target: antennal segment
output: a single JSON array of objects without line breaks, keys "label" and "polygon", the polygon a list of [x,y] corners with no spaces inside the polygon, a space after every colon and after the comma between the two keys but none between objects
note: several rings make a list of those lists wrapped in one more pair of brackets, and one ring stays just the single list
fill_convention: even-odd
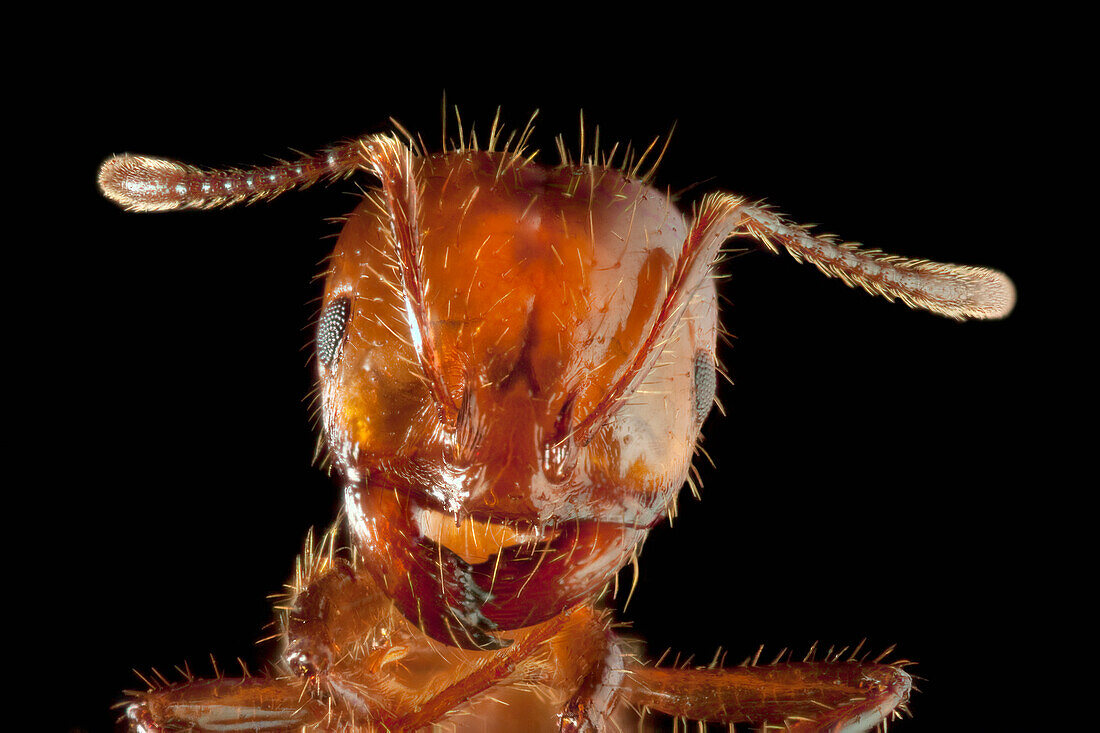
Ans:
[{"label": "antennal segment", "polygon": [[127,210],[145,212],[226,207],[269,199],[294,188],[304,188],[322,180],[332,180],[351,175],[361,165],[360,145],[379,136],[366,136],[293,161],[267,166],[205,170],[191,165],[163,158],[126,154],[111,157],[102,163],[96,180],[103,195]]},{"label": "antennal segment", "polygon": [[[910,307],[922,309],[958,320],[1004,318],[1012,311],[1016,298],[1014,284],[1005,274],[993,269],[949,264],[888,254],[876,249],[861,249],[855,243],[840,243],[827,236],[813,236],[803,227],[787,222],[779,215],[762,207],[745,205],[737,208],[740,218],[734,222],[731,235],[747,233],[775,253],[780,245],[797,261],[808,261],[829,277],[839,278],[852,287],[859,286],[868,292],[891,300],[900,299]],[[727,194],[717,194],[732,201],[737,200]]]},{"label": "antennal segment", "polygon": [[391,232],[400,268],[405,309],[411,336],[424,375],[436,402],[453,415],[457,414],[457,405],[445,386],[426,301],[427,285],[423,275],[423,257],[419,224],[419,198],[412,166],[413,152],[395,138],[387,135],[368,135],[297,160],[264,167],[207,170],[168,159],[128,154],[110,158],[101,165],[97,183],[105,196],[128,210],[144,212],[225,207],[272,198],[293,188],[304,188],[322,180],[335,180],[363,168],[380,179],[390,216]]}]

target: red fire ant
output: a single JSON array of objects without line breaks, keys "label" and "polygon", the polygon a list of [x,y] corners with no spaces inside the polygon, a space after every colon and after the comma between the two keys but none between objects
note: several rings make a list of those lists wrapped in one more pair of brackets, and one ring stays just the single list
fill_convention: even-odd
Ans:
[{"label": "red fire ant", "polygon": [[417,730],[437,723],[464,730],[600,730],[628,725],[645,709],[694,720],[772,726],[801,731],[868,730],[904,708],[912,682],[900,663],[851,654],[728,668],[647,667],[615,631],[597,601],[612,575],[634,559],[649,530],[664,520],[688,473],[699,430],[714,400],[717,295],[710,274],[724,240],[745,233],[773,252],[782,249],[851,285],[956,319],[1005,317],[1014,302],[1012,283],[996,271],[901,258],[812,235],[766,208],[727,194],[708,194],[688,217],[651,184],[653,150],[615,165],[595,151],[552,169],[535,163],[528,145],[530,126],[506,141],[495,123],[482,151],[473,139],[432,155],[410,136],[371,135],[286,164],[243,170],[205,171],[163,159],[123,155],[104,162],[99,179],[103,194],[135,212],[220,207],[270,198],[293,188],[362,171],[381,183],[348,217],[328,267],[316,349],[328,459],[342,477],[353,552],[349,560],[336,554],[334,532],[306,548],[286,610],[281,675],[187,681],[141,693],[126,711],[135,730]]}]

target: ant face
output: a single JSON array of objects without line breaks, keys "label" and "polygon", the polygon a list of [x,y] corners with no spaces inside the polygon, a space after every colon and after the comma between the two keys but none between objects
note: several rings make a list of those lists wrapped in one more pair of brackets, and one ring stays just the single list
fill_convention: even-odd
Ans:
[{"label": "ant face", "polygon": [[[488,629],[511,629],[543,621],[598,591],[632,555],[649,528],[662,521],[685,479],[703,420],[713,401],[717,309],[709,269],[725,231],[699,232],[687,247],[691,225],[666,196],[620,170],[588,166],[544,168],[507,153],[458,151],[417,161],[415,200],[383,193],[366,198],[347,220],[329,267],[317,342],[322,408],[331,459],[347,482],[347,511],[360,548],[398,588],[399,606],[446,642],[455,643],[456,616]],[[416,232],[395,227],[415,210],[420,212]],[[427,591],[447,587],[447,598]]]}]

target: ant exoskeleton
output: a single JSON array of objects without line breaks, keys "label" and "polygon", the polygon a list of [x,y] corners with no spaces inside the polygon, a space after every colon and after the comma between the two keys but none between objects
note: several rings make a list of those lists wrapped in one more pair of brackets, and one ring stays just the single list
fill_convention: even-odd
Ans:
[{"label": "ant exoskeleton", "polygon": [[353,556],[337,556],[333,531],[306,549],[285,614],[283,675],[185,681],[142,692],[126,711],[136,730],[414,730],[441,723],[462,730],[601,730],[628,723],[645,709],[694,720],[784,727],[791,731],[868,730],[904,708],[912,682],[902,663],[844,653],[728,668],[647,667],[615,631],[597,601],[612,575],[635,558],[649,530],[664,520],[688,474],[699,432],[714,400],[718,322],[712,270],[724,240],[745,233],[773,252],[782,249],[853,286],[955,319],[1005,317],[1015,301],[1012,283],[998,271],[896,257],[815,235],[764,207],[724,193],[708,194],[687,217],[651,181],[646,154],[615,164],[596,150],[555,168],[536,164],[528,147],[530,127],[505,142],[495,122],[483,150],[472,140],[430,155],[408,135],[370,135],[291,162],[244,170],[205,171],[167,160],[127,155],[106,160],[98,178],[104,195],[134,211],[221,207],[273,197],[292,188],[362,172],[381,182],[347,218],[326,273],[316,349],[328,459],[343,479]]}]

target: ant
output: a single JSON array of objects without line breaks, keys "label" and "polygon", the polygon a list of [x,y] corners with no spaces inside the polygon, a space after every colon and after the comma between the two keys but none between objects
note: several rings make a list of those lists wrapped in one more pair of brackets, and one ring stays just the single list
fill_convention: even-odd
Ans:
[{"label": "ant", "polygon": [[269,199],[289,190],[360,173],[379,181],[347,218],[327,268],[315,348],[326,459],[342,479],[351,556],[337,552],[336,528],[306,545],[284,608],[280,673],[155,685],[128,704],[126,714],[134,730],[415,730],[438,724],[461,730],[602,730],[631,727],[646,710],[698,721],[778,727],[794,731],[869,730],[905,710],[912,681],[901,662],[845,651],[729,667],[664,667],[644,664],[631,641],[615,631],[599,600],[613,575],[636,557],[650,529],[664,521],[688,476],[702,425],[715,401],[718,297],[712,275],[724,241],[745,234],[770,251],[782,250],[855,287],[954,319],[1004,318],[1016,298],[1009,278],[993,270],[903,258],[814,235],[763,206],[723,192],[705,195],[688,217],[651,182],[662,152],[601,156],[597,147],[555,168],[539,165],[529,147],[532,124],[506,139],[495,119],[483,150],[473,136],[435,155],[408,132],[368,135],[289,162],[258,168],[207,171],[166,159],[125,155],[105,160],[98,176],[103,194],[130,211],[216,208]]}]

